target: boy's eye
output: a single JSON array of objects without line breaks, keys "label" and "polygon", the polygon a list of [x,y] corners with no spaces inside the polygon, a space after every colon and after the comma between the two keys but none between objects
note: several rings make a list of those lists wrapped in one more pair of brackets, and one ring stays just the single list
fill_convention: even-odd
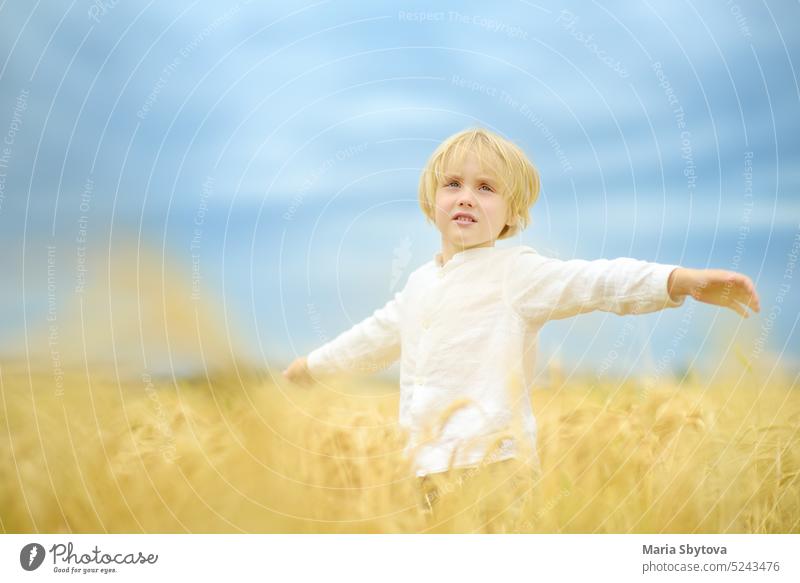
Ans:
[{"label": "boy's eye", "polygon": [[[452,180],[452,181],[446,183],[444,187],[460,187],[460,183],[456,180]],[[486,184],[482,184],[479,188],[479,190],[483,190],[484,189],[489,192],[494,192],[494,190],[490,185]]]}]

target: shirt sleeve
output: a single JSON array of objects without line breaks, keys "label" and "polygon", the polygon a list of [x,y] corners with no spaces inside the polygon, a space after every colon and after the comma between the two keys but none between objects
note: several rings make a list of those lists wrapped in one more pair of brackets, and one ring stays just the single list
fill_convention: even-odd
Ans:
[{"label": "shirt sleeve", "polygon": [[630,258],[604,259],[590,261],[577,259],[567,261],[541,256],[532,249],[525,249],[517,258],[514,270],[509,279],[510,300],[515,310],[523,319],[543,322],[567,318],[580,314],[598,310],[616,313],[620,315],[648,313],[671,307],[681,306],[685,300],[685,295],[674,301],[667,292],[667,283],[670,273],[681,266],[648,262]]},{"label": "shirt sleeve", "polygon": [[307,364],[312,376],[337,373],[368,373],[377,372],[387,367],[399,358],[401,343],[401,310],[403,291],[396,293],[394,297],[370,316],[325,344],[314,350],[307,357]]}]

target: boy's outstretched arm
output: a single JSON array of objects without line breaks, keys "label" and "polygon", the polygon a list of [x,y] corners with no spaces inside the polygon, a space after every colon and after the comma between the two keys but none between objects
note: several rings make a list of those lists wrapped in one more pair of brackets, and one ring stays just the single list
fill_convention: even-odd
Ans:
[{"label": "boy's outstretched arm", "polygon": [[551,320],[559,320],[594,311],[612,312],[621,315],[642,314],[681,306],[686,299],[682,296],[668,294],[668,281],[671,274],[679,265],[655,263],[624,257],[613,259],[586,260],[580,259],[562,260],[541,255],[531,248],[523,248],[506,276],[505,284],[508,300],[515,310],[524,320],[542,323]]},{"label": "boy's outstretched arm", "polygon": [[760,312],[760,301],[754,285],[750,278],[740,273],[717,269],[692,269],[679,267],[671,272],[667,285],[669,294],[676,301],[685,296],[690,296],[701,302],[726,307],[733,310],[745,318],[749,318],[748,307],[755,312]]},{"label": "boy's outstretched arm", "polygon": [[403,292],[395,293],[394,298],[367,318],[355,325],[332,340],[314,350],[306,356],[295,359],[283,373],[284,377],[293,382],[307,384],[319,376],[334,373],[370,373],[380,371],[399,358],[401,342],[400,324]]}]

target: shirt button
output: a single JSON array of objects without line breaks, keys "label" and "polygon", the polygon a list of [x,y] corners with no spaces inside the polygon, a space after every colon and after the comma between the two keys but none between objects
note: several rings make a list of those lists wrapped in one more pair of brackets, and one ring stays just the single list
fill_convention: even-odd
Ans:
[{"label": "shirt button", "polygon": [[429,328],[430,324],[428,319],[424,319],[422,322],[422,328],[426,330]]},{"label": "shirt button", "polygon": [[443,270],[440,269],[437,273],[437,275],[439,278],[443,278],[445,274]]}]

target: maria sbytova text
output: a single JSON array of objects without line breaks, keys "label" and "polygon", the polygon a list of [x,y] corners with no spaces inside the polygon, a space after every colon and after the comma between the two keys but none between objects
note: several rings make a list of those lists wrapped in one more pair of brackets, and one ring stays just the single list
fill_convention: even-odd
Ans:
[{"label": "maria sbytova text", "polygon": [[663,545],[659,546],[653,545],[643,545],[642,554],[666,555],[668,554],[673,555],[677,554],[697,557],[702,554],[705,555],[727,555],[727,550],[725,546],[707,546],[703,545],[697,546],[693,546],[689,544],[682,544],[677,547],[670,545]]}]

